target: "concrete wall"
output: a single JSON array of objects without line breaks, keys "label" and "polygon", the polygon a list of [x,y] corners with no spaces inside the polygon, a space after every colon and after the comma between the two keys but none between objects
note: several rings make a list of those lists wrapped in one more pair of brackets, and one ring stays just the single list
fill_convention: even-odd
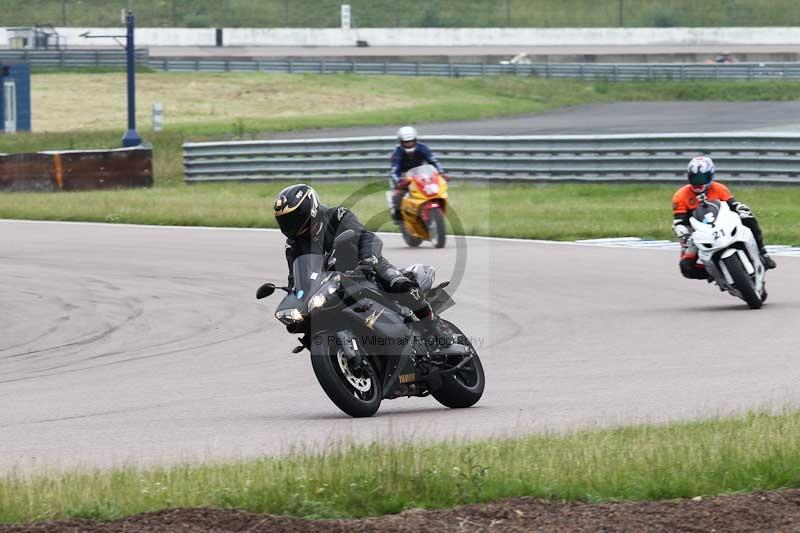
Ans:
[{"label": "concrete wall", "polygon": [[[691,45],[796,45],[800,40],[800,27],[774,27],[770,28],[588,28],[584,29],[562,28],[402,28],[345,30],[338,28],[234,28],[224,29],[224,44],[230,46],[353,46],[357,40],[366,40],[371,46],[533,46],[568,46]],[[211,28],[137,28],[135,37],[137,46],[215,46],[215,30]],[[69,28],[57,28],[69,47],[84,46],[116,46],[114,39],[83,39],[78,35],[88,30],[95,34],[124,34],[124,28]],[[0,46],[8,46],[5,28],[0,26]]]}]

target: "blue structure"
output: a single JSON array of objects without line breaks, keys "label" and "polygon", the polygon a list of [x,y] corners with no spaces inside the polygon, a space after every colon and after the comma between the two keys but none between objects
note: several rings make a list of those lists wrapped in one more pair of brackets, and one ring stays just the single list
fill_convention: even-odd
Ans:
[{"label": "blue structure", "polygon": [[30,69],[28,64],[0,64],[0,132],[31,131],[31,126]]}]

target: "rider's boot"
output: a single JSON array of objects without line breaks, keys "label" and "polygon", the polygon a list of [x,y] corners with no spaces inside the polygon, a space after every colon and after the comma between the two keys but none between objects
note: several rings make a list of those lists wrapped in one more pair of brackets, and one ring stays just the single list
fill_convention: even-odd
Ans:
[{"label": "rider's boot", "polygon": [[774,260],[770,257],[765,248],[761,248],[760,253],[762,261],[766,270],[770,270],[776,268],[776,264]]},{"label": "rider's boot", "polygon": [[420,320],[416,324],[416,329],[422,342],[426,345],[430,354],[434,356],[446,348],[450,337],[443,332],[442,321],[433,311],[429,304],[428,304],[414,312]]}]

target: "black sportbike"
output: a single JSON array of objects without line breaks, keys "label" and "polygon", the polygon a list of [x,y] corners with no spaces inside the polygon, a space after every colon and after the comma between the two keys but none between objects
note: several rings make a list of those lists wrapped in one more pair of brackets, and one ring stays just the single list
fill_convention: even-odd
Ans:
[{"label": "black sportbike", "polygon": [[411,309],[424,295],[437,315],[455,304],[444,289],[449,281],[434,287],[435,269],[424,265],[414,265],[402,271],[419,286],[409,293],[391,294],[381,289],[375,279],[374,273],[357,266],[356,235],[348,229],[335,239],[333,251],[326,255],[310,254],[298,256],[293,263],[293,289],[266,283],[257,290],[257,299],[269,296],[278,288],[288,292],[276,309],[275,316],[290,332],[303,335],[293,353],[310,350],[312,367],[321,386],[330,399],[343,411],[354,418],[374,415],[384,399],[431,395],[443,405],[453,408],[471,407],[480,399],[484,390],[485,376],[478,354],[468,337],[452,323],[441,319],[437,336],[428,338],[420,335],[419,320]]}]

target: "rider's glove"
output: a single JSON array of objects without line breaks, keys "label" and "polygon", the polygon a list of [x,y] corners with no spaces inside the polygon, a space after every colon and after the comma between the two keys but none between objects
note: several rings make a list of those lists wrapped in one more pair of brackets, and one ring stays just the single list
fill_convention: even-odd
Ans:
[{"label": "rider's glove", "polygon": [[366,277],[372,276],[374,275],[379,261],[377,257],[373,255],[371,255],[361,259],[355,270],[360,273]]},{"label": "rider's glove", "polygon": [[676,236],[683,241],[685,237],[690,235],[692,233],[683,222],[679,220],[675,220],[673,223],[673,231]]},{"label": "rider's glove", "polygon": [[752,210],[745,204],[737,201],[734,205],[737,213],[741,219],[754,218]]}]

